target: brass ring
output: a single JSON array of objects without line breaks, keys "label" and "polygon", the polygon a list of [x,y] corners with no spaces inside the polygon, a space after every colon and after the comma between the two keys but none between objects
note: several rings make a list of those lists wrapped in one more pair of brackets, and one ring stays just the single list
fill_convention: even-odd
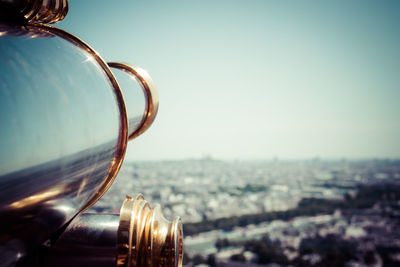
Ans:
[{"label": "brass ring", "polygon": [[116,267],[151,266],[182,267],[183,251],[183,232],[181,219],[177,217],[171,222],[166,219],[163,215],[159,205],[155,205],[152,209],[140,193],[135,199],[127,195],[121,208],[117,239],[117,246]]},{"label": "brass ring", "polygon": [[145,112],[139,125],[134,132],[129,135],[129,141],[137,137],[146,131],[152,124],[156,116],[158,111],[159,103],[158,92],[152,79],[146,70],[136,66],[122,63],[114,62],[109,62],[108,65],[109,67],[118,69],[123,71],[130,75],[134,76],[138,79],[139,83],[143,90],[146,99],[146,103]]},{"label": "brass ring", "polygon": [[21,0],[16,11],[15,17],[17,18],[21,17],[25,22],[32,23],[55,23],[65,18],[67,14],[68,10],[68,0]]},{"label": "brass ring", "polygon": [[129,266],[131,254],[132,238],[131,232],[132,228],[132,210],[134,207],[135,201],[131,196],[126,196],[120,211],[120,217],[118,230],[117,237],[118,240],[117,249],[116,266]]},{"label": "brass ring", "polygon": [[55,10],[51,13],[53,14],[45,19],[47,20],[42,22],[55,23],[64,19],[67,14],[69,6],[68,5],[68,0],[62,0],[62,2],[58,1],[56,1],[56,3]]},{"label": "brass ring", "polygon": [[39,1],[32,0],[28,0],[28,2],[26,5],[26,6],[22,12],[23,15],[26,20],[26,21],[30,22],[34,20],[35,16],[37,15],[39,11],[41,6],[41,2]]},{"label": "brass ring", "polygon": [[48,18],[52,15],[55,10],[56,4],[57,1],[43,1],[38,13],[35,17],[35,21],[46,22]]},{"label": "brass ring", "polygon": [[118,83],[112,72],[105,61],[102,59],[96,51],[83,41],[77,37],[61,29],[49,25],[37,23],[39,24],[29,24],[26,28],[32,27],[40,31],[51,33],[68,41],[82,49],[92,56],[104,71],[112,87],[118,103],[118,107],[120,115],[120,126],[117,147],[113,159],[110,164],[107,175],[96,191],[83,206],[78,213],[83,212],[99,200],[112,184],[115,179],[122,164],[127,147],[128,137],[128,126],[126,109],[122,93]]}]

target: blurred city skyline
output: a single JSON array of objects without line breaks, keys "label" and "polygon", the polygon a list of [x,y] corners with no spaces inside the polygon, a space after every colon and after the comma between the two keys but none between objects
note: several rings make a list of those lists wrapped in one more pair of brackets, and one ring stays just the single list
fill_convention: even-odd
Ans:
[{"label": "blurred city skyline", "polygon": [[128,145],[127,161],[196,158],[206,155],[227,159],[296,158],[309,158],[317,156],[324,158],[400,158],[400,87],[400,1],[339,1],[331,2],[309,1],[144,1],[70,1],[70,11],[65,20],[56,25],[78,36],[94,48],[107,61],[125,61],[148,69],[159,90],[160,100],[159,114],[153,126],[144,134]]}]

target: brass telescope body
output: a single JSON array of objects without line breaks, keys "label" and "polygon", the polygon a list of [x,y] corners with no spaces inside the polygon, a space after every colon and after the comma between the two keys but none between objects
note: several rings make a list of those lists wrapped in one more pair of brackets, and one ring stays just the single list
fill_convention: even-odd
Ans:
[{"label": "brass telescope body", "polygon": [[[57,28],[36,22],[55,22],[65,17],[68,7],[68,0],[45,0],[41,1],[19,0],[10,1],[0,0],[0,59],[0,266],[182,266],[182,225],[178,216],[171,223],[163,217],[159,206],[151,207],[140,194],[137,198],[127,197],[121,208],[121,214],[97,214],[87,211],[108,189],[116,177],[123,161],[128,141],[135,138],[147,130],[155,119],[158,108],[158,95],[152,80],[146,71],[138,67],[121,63],[106,63],[91,47],[75,36]],[[126,98],[128,88],[121,88],[115,76],[126,75],[129,82],[137,81],[143,91],[143,97]],[[5,6],[9,8],[10,14],[3,16]]]}]

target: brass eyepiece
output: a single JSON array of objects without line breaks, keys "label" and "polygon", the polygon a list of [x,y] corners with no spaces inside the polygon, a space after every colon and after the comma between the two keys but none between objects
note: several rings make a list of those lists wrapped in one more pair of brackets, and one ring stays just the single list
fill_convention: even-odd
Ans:
[{"label": "brass eyepiece", "polygon": [[55,23],[64,19],[68,12],[68,0],[0,0],[0,7],[2,11],[1,14],[5,16],[7,20],[15,20],[24,21],[30,23],[36,22],[41,23]]},{"label": "brass eyepiece", "polygon": [[144,199],[141,194],[134,199],[128,195],[122,206],[120,216],[120,222],[118,230],[117,245],[118,254],[117,257],[117,267],[148,266],[182,266],[183,250],[183,237],[182,224],[180,218],[176,217],[171,223],[163,217],[160,206],[156,205],[153,209]]}]

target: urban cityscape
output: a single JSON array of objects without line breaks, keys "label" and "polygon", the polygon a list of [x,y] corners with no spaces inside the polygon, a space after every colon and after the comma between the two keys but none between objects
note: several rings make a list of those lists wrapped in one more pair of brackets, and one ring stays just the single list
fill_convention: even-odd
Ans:
[{"label": "urban cityscape", "polygon": [[136,195],[140,193],[153,205],[157,203],[161,204],[165,218],[172,219],[177,215],[182,218],[184,227],[184,265],[189,266],[400,266],[400,160],[345,160],[324,160],[317,158],[306,160],[282,160],[277,158],[269,160],[227,161],[205,157],[201,159],[170,161],[125,162],[114,184],[106,194],[93,208],[98,212],[118,212],[125,195]]}]

